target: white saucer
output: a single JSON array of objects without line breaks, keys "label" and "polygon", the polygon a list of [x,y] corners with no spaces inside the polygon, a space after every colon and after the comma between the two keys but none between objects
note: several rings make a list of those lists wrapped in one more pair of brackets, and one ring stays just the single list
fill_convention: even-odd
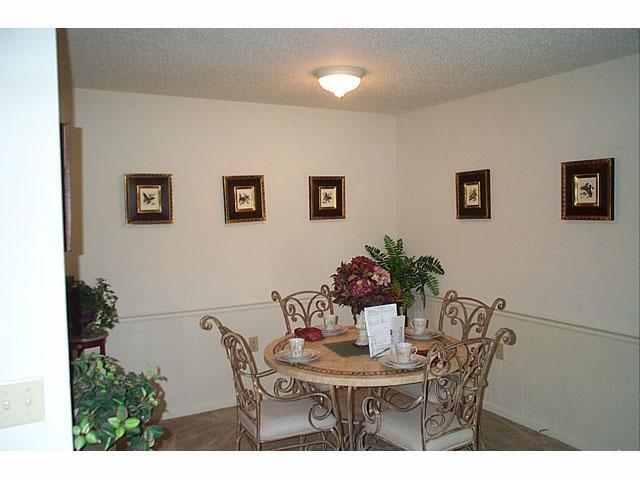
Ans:
[{"label": "white saucer", "polygon": [[328,330],[318,327],[323,335],[325,337],[336,336],[341,335],[347,332],[348,328],[345,326],[338,326],[336,329],[332,330]]},{"label": "white saucer", "polygon": [[429,340],[439,338],[443,336],[443,332],[437,331],[433,331],[425,330],[422,334],[418,335],[413,334],[413,328],[407,327],[405,330],[405,335],[410,338],[417,340]]},{"label": "white saucer", "polygon": [[318,352],[314,350],[306,348],[303,352],[302,357],[292,357],[290,350],[284,350],[276,353],[275,358],[279,361],[286,363],[293,364],[306,364],[318,358],[319,356]]},{"label": "white saucer", "polygon": [[416,354],[412,355],[409,363],[398,363],[394,356],[388,355],[381,358],[381,362],[384,366],[392,368],[398,370],[411,370],[421,368],[426,364],[426,358],[420,355]]},{"label": "white saucer", "polygon": [[410,361],[407,363],[402,363],[397,360],[395,355],[387,355],[386,363],[391,366],[399,367],[403,367],[421,365],[425,363],[424,361],[424,357],[420,355],[414,354],[410,357]]}]

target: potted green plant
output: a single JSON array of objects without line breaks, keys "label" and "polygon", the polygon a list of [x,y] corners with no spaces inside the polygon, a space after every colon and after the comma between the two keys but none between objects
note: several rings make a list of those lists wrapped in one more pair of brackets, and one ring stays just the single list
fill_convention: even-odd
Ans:
[{"label": "potted green plant", "polygon": [[116,305],[118,299],[111,287],[103,278],[97,278],[94,288],[81,280],[77,280],[72,277],[67,277],[67,301],[70,329],[75,335],[82,336],[101,334],[114,327],[119,320]]},{"label": "potted green plant", "polygon": [[150,424],[158,403],[156,388],[152,382],[163,379],[155,374],[149,374],[126,372],[110,357],[96,354],[78,357],[72,364],[73,424],[74,450],[81,450],[88,446],[95,450],[97,446],[107,451],[119,443],[124,443],[129,450],[151,450],[157,440],[163,435],[164,431],[159,425]]},{"label": "potted green plant", "polygon": [[374,246],[365,246],[367,253],[382,267],[391,274],[391,289],[397,297],[401,299],[401,310],[404,315],[415,303],[415,293],[420,294],[423,308],[426,308],[426,291],[427,287],[434,295],[439,295],[439,287],[437,275],[443,275],[445,272],[438,259],[430,255],[424,255],[417,258],[406,256],[402,239],[394,240],[386,234],[384,240],[384,252]]}]

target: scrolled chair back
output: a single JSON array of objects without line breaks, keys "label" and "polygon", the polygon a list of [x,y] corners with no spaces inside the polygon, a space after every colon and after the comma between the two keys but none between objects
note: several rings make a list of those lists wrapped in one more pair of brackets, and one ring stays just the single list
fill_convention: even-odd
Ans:
[{"label": "scrolled chair back", "polygon": [[201,318],[199,322],[200,326],[203,330],[208,330],[206,331],[212,330],[214,323],[220,331],[221,336],[231,331],[228,327],[224,326],[220,321],[220,320],[213,316],[206,315]]},{"label": "scrolled chair back", "polygon": [[221,342],[225,349],[231,366],[238,408],[243,413],[257,426],[259,421],[261,393],[258,381],[258,370],[249,346],[246,341],[241,335],[229,330],[222,337]]},{"label": "scrolled chair back", "polygon": [[291,325],[298,321],[302,321],[302,326],[307,327],[311,327],[314,315],[321,319],[326,313],[333,314],[334,310],[331,291],[327,285],[322,285],[320,291],[306,290],[296,292],[283,297],[279,292],[274,290],[271,294],[271,297],[274,302],[279,302],[285,321],[287,334],[291,334],[293,330]]},{"label": "scrolled chair back", "polygon": [[260,404],[260,391],[257,379],[258,371],[251,351],[245,339],[224,325],[215,317],[207,315],[200,319],[200,327],[204,330],[212,330],[215,323],[221,335],[221,343],[225,349],[231,367],[236,395],[238,408],[250,419],[256,424],[258,420]]},{"label": "scrolled chair back", "polygon": [[441,343],[435,343],[427,353],[427,366],[423,383],[422,398],[430,400],[422,403],[421,421],[423,446],[439,437],[470,428],[473,434],[473,444],[478,445],[478,426],[485,390],[488,385],[488,374],[498,346],[501,342],[512,346],[516,340],[515,332],[507,328],[501,328],[494,338],[474,338],[446,347]]},{"label": "scrolled chair back", "polygon": [[[313,445],[322,445],[338,449],[342,446],[341,432],[335,427],[332,397],[326,393],[302,391],[297,383],[290,377],[277,377],[275,371],[271,369],[259,372],[249,345],[243,336],[224,326],[216,317],[205,316],[200,319],[200,327],[205,330],[212,330],[215,323],[221,335],[221,342],[225,350],[231,367],[236,398],[238,416],[236,444],[239,450],[241,440],[246,437],[258,451],[263,443],[273,441],[267,437],[270,430],[272,436],[274,428],[278,431],[279,439],[301,437],[297,447],[301,448]],[[305,436],[309,433],[299,434],[299,424],[294,422],[291,428],[276,426],[272,420],[267,428],[262,424],[261,417],[270,412],[270,419],[282,413],[268,407],[275,402],[291,405],[301,401],[308,402],[301,405],[306,409],[307,420],[313,433],[321,433],[321,439],[311,439],[305,442]],[[272,391],[267,390],[260,380],[274,374]],[[267,430],[264,440],[262,436],[263,428]],[[295,448],[296,446],[286,446],[282,449]],[[286,423],[286,417],[281,420]]]},{"label": "scrolled chair back", "polygon": [[379,433],[386,413],[383,407],[407,414],[415,409],[420,409],[420,427],[421,448],[425,450],[450,449],[466,447],[478,449],[479,441],[479,423],[485,389],[488,384],[488,375],[497,347],[501,342],[512,346],[516,340],[515,332],[507,328],[501,328],[494,337],[476,338],[459,342],[448,346],[440,342],[434,342],[426,353],[427,363],[424,372],[421,396],[406,405],[398,405],[380,395],[368,396],[363,402],[363,410],[365,426],[358,440],[360,448],[365,449],[365,436]]},{"label": "scrolled chair back", "polygon": [[492,317],[496,309],[503,310],[506,306],[506,301],[502,298],[496,298],[490,306],[479,300],[469,297],[460,297],[455,290],[448,290],[445,295],[440,312],[438,326],[438,330],[442,331],[444,326],[445,320],[448,319],[451,325],[460,325],[461,331],[460,339],[464,341],[470,338],[485,338]]}]

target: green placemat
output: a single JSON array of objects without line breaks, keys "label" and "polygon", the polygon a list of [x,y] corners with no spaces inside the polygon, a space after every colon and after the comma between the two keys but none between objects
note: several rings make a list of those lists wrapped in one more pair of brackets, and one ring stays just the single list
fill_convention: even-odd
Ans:
[{"label": "green placemat", "polygon": [[350,341],[338,342],[324,345],[337,354],[343,357],[348,357],[360,355],[368,355],[369,351],[368,346],[359,347],[354,344],[352,340],[348,340]]}]

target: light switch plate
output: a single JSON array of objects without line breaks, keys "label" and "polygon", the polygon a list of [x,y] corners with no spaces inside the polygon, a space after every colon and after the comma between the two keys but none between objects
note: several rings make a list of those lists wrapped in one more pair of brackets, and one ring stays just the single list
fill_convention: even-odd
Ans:
[{"label": "light switch plate", "polygon": [[256,336],[249,338],[249,346],[252,352],[257,352],[259,348],[258,343],[258,337]]},{"label": "light switch plate", "polygon": [[0,428],[5,428],[44,420],[43,378],[39,378],[0,384]]},{"label": "light switch plate", "polygon": [[503,360],[504,356],[504,352],[503,347],[504,347],[503,343],[499,343],[497,346],[495,355],[496,359],[501,360]]}]

